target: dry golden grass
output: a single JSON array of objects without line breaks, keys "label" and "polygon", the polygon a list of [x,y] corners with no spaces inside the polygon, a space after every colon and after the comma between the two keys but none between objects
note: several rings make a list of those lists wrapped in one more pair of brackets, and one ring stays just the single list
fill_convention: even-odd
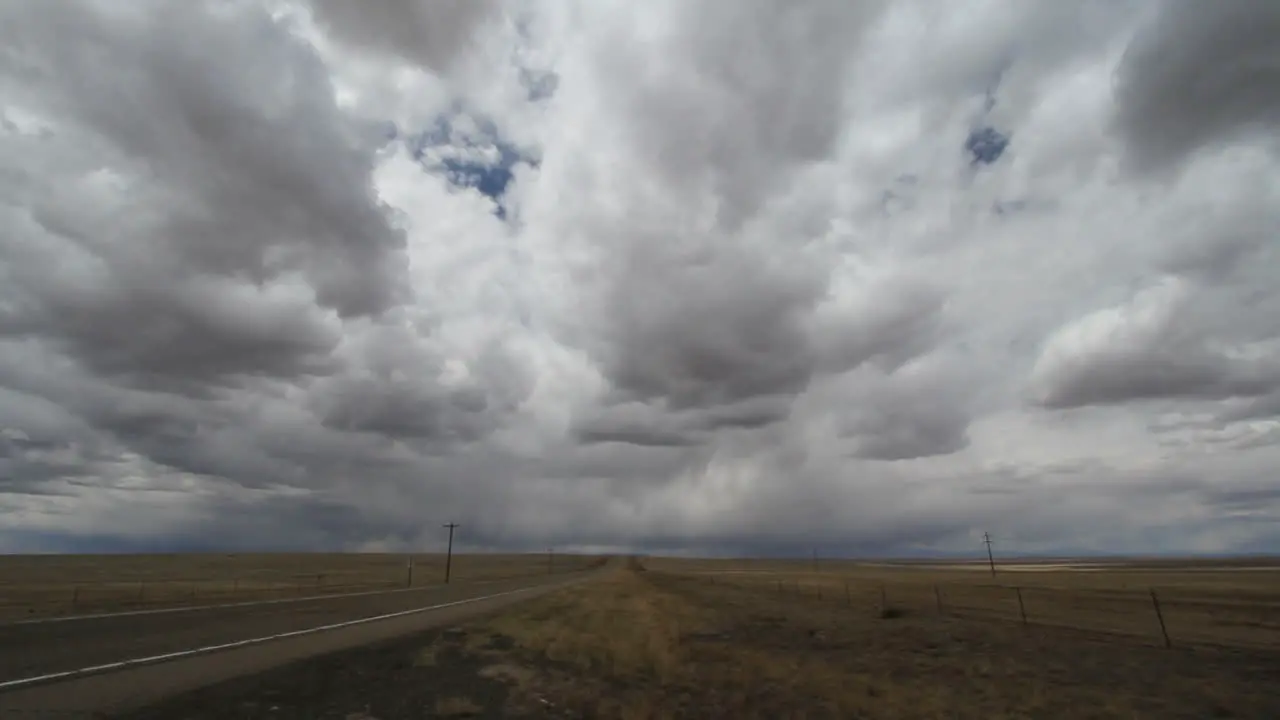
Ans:
[{"label": "dry golden grass", "polygon": [[901,618],[888,620],[826,597],[779,594],[762,585],[741,585],[631,568],[580,588],[560,592],[507,612],[466,630],[471,652],[488,662],[487,676],[503,678],[514,687],[507,711],[512,716],[550,714],[559,717],[645,718],[1133,718],[1280,718],[1280,700],[1269,691],[1280,670],[1279,656],[1100,642],[1074,631],[948,617],[907,609]]},{"label": "dry golden grass", "polygon": [[452,697],[439,700],[435,703],[434,711],[438,717],[470,717],[477,716],[483,711],[483,707],[477,704],[468,698],[462,697]]},{"label": "dry golden grass", "polygon": [[673,679],[681,665],[678,649],[683,630],[702,626],[706,620],[694,607],[677,596],[656,591],[634,572],[619,572],[597,582],[584,594],[569,592],[527,611],[506,614],[492,621],[490,629],[514,640],[523,647],[536,649],[550,661],[584,672],[601,672],[613,675],[642,675],[663,681]]},{"label": "dry golden grass", "polygon": [[[445,559],[441,554],[414,554],[411,579],[406,555],[376,554],[162,554],[153,555],[60,555],[0,556],[0,619],[113,611],[143,608],[281,598],[408,587],[431,586],[443,582]],[[602,560],[596,557],[557,555],[549,567],[547,554],[454,554],[450,581],[460,582],[529,576],[583,569]]]},{"label": "dry golden grass", "polygon": [[1202,561],[1190,567],[1178,567],[1169,561],[1141,569],[1117,566],[1087,571],[1070,570],[1002,571],[993,579],[983,571],[872,565],[849,562],[726,561],[657,559],[646,562],[652,568],[722,583],[848,604],[861,612],[876,614],[884,603],[916,613],[931,613],[1020,623],[1024,609],[1029,623],[1109,633],[1149,642],[1164,643],[1152,596],[1154,590],[1173,643],[1280,649],[1280,565],[1268,570],[1244,571],[1210,565]]}]

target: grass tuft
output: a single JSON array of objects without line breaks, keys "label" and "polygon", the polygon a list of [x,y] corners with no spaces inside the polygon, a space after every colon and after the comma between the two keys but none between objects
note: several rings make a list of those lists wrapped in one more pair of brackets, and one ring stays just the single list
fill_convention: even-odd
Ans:
[{"label": "grass tuft", "polygon": [[450,697],[438,700],[435,704],[435,715],[442,717],[449,717],[453,718],[478,716],[484,709],[469,698],[461,697]]}]

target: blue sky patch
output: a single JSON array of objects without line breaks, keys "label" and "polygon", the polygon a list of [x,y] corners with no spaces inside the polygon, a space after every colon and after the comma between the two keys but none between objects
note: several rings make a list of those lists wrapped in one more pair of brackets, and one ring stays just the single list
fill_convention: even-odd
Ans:
[{"label": "blue sky patch", "polygon": [[438,117],[433,126],[417,133],[404,135],[403,140],[415,160],[430,172],[441,174],[456,188],[473,188],[495,202],[495,215],[501,219],[507,218],[503,198],[513,176],[516,164],[523,163],[536,167],[537,161],[522,153],[517,147],[502,136],[493,122],[460,112]]},{"label": "blue sky patch", "polygon": [[1008,136],[989,126],[982,126],[971,131],[965,141],[965,149],[970,153],[972,164],[984,164],[989,165],[998,161],[1008,146],[1010,141]]}]

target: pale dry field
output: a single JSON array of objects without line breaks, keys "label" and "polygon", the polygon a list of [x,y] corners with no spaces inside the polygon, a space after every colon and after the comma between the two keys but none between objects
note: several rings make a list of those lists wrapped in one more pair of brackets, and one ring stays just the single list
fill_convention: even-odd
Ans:
[{"label": "pale dry field", "polygon": [[[1280,651],[1161,645],[1149,639],[938,613],[931,606],[890,605],[897,612],[882,614],[877,584],[862,589],[848,566],[829,574],[800,572],[795,564],[774,565],[772,583],[761,582],[760,568],[747,568],[755,574],[657,571],[648,567],[689,568],[691,564],[648,559],[617,564],[589,581],[473,620],[465,625],[295,665],[184,697],[131,717],[140,720],[244,720],[248,718],[372,718],[398,720],[423,717],[661,719],[684,718],[981,719],[1120,718],[1273,720],[1280,716],[1280,698],[1272,691],[1280,669]],[[907,585],[885,585],[904,599]],[[850,578],[851,598],[842,595],[845,577]]]},{"label": "pale dry field", "polygon": [[985,563],[862,563],[853,561],[699,560],[647,558],[644,564],[652,570],[701,577],[710,581],[824,599],[873,615],[887,606],[909,612],[1010,622],[1059,627],[1100,633],[1163,645],[1166,631],[1172,644],[1270,649],[1280,650],[1280,563],[1252,558],[1247,562],[1176,561],[1076,562],[1063,561],[998,564],[994,578]]},{"label": "pale dry field", "polygon": [[[188,605],[198,605],[420,587],[444,582],[445,557],[441,554],[414,554],[410,572],[410,555],[376,554],[158,554],[144,555],[0,555],[0,622],[31,618]],[[532,554],[453,554],[450,582],[472,582],[567,572],[582,569],[601,561],[594,556]]]}]

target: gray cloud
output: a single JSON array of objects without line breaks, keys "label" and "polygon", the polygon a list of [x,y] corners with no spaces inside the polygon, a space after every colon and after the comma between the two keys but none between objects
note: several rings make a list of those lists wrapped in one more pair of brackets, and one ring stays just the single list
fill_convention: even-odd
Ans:
[{"label": "gray cloud", "polygon": [[1117,124],[1139,168],[1154,169],[1173,164],[1201,147],[1240,138],[1255,133],[1274,139],[1280,120],[1280,53],[1274,38],[1280,33],[1280,6],[1266,0],[1233,0],[1213,4],[1171,0],[1159,4],[1156,20],[1142,32],[1130,48],[1119,75]]},{"label": "gray cloud", "polygon": [[[655,267],[639,259],[615,285],[608,332],[614,340],[604,367],[617,385],[643,399],[663,399],[680,408],[726,404],[780,392],[795,393],[804,387],[813,363],[801,323],[805,312],[817,299],[815,287],[799,278],[792,280],[765,276],[749,264],[734,268],[732,256],[705,268]],[[655,294],[649,282],[660,277],[663,289]]]},{"label": "gray cloud", "polygon": [[499,3],[489,0],[378,0],[357,5],[339,0],[307,0],[321,26],[337,39],[362,50],[392,54],[435,71],[446,71],[467,48],[473,34],[495,15]]},{"label": "gray cloud", "polygon": [[1280,364],[1275,356],[1235,357],[1215,347],[1213,329],[1203,326],[1192,305],[1198,300],[1194,287],[1174,281],[1141,292],[1127,305],[1094,313],[1065,328],[1049,339],[1033,373],[1038,401],[1051,409],[1159,398],[1189,398],[1222,399],[1263,395],[1280,385]]},{"label": "gray cloud", "polygon": [[797,4],[776,0],[753,0],[740,3],[674,3],[668,25],[659,29],[659,47],[646,46],[632,34],[633,28],[620,26],[599,59],[598,73],[631,73],[645,66],[643,80],[621,84],[602,83],[609,92],[620,94],[619,119],[626,124],[643,153],[643,159],[681,194],[704,192],[707,187],[719,197],[716,219],[728,230],[738,230],[797,165],[819,161],[829,154],[840,133],[847,68],[858,49],[860,36],[885,5],[879,2],[849,3],[821,0]]},{"label": "gray cloud", "polygon": [[597,407],[575,422],[576,438],[585,443],[624,443],[641,446],[662,447],[696,446],[713,440],[715,431],[754,430],[785,420],[791,410],[793,396],[789,394],[755,396],[744,401],[711,407],[673,411],[664,404],[649,404],[635,401],[621,402]]},{"label": "gray cloud", "polygon": [[959,377],[944,377],[926,370],[897,373],[894,377],[871,384],[867,391],[853,397],[841,414],[841,435],[855,441],[855,457],[875,460],[900,460],[951,454],[968,446],[967,428],[970,418],[964,387]]},{"label": "gray cloud", "polygon": [[[0,495],[2,548],[398,549],[436,547],[439,521],[461,521],[466,547],[525,549],[536,546],[762,553],[978,553],[986,529],[1011,552],[1226,551],[1275,543],[1261,519],[1280,512],[1266,481],[1280,457],[1280,305],[1273,238],[1280,198],[1269,95],[1250,84],[1269,47],[1240,29],[1274,25],[1270,6],[986,1],[942,9],[926,1],[840,2],[467,3],[197,2],[146,0],[123,7],[87,2],[0,4]],[[389,124],[408,138],[471,117],[488,119],[528,157],[505,192],[507,223],[480,194],[424,170],[405,143],[383,142]],[[978,122],[1014,138],[996,162],[974,168],[963,143]],[[490,164],[503,147],[464,146],[459,132],[432,152]],[[1127,157],[1149,171],[1179,167],[1161,183],[1115,171]],[[532,71],[556,78],[554,95],[529,97]],[[887,193],[905,201],[885,213]]]},{"label": "gray cloud", "polygon": [[337,327],[325,317],[330,309],[343,317],[376,314],[403,300],[403,233],[390,225],[370,186],[373,150],[356,141],[349,123],[334,105],[327,75],[315,55],[258,11],[238,5],[218,13],[157,3],[133,15],[71,4],[8,7],[3,40],[31,79],[11,95],[25,110],[54,118],[50,131],[66,152],[78,148],[81,156],[63,155],[62,166],[42,166],[47,136],[10,133],[5,142],[15,163],[32,177],[8,198],[27,214],[14,216],[0,252],[24,271],[12,274],[0,327],[11,336],[49,338],[93,370],[133,380],[202,382],[230,375],[291,376],[332,371],[328,358],[338,340]]}]

